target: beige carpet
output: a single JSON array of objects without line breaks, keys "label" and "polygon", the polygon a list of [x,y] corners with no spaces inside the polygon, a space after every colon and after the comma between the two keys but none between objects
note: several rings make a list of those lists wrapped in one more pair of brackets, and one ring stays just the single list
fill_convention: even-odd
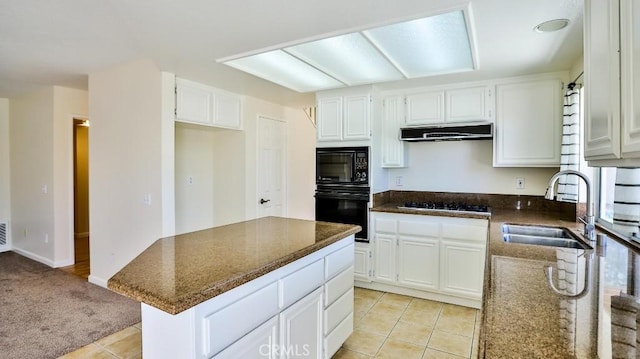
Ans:
[{"label": "beige carpet", "polygon": [[0,253],[0,357],[4,359],[23,358],[55,358],[134,324],[140,321],[140,307],[139,303],[103,288],[87,282],[75,276],[31,260],[12,252]]}]

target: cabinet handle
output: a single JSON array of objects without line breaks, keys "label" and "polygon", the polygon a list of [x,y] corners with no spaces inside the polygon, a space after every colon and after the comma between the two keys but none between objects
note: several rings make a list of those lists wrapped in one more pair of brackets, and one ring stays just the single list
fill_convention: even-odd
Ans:
[{"label": "cabinet handle", "polygon": [[264,204],[265,203],[270,202],[270,199],[264,200],[266,199],[261,198],[259,202],[260,204]]}]

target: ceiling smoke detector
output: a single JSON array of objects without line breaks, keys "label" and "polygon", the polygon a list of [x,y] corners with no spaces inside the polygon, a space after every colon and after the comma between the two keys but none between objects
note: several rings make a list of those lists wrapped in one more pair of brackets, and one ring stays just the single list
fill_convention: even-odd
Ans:
[{"label": "ceiling smoke detector", "polygon": [[564,28],[571,22],[567,19],[554,19],[541,23],[534,27],[534,31],[541,33],[555,32]]}]

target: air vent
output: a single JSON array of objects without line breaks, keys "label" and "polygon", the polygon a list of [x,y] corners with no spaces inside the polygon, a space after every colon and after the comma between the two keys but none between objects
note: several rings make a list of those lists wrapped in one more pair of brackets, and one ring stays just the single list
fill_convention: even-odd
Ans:
[{"label": "air vent", "polygon": [[5,245],[6,245],[7,241],[7,228],[6,230],[7,224],[5,223],[0,223],[0,246]]}]

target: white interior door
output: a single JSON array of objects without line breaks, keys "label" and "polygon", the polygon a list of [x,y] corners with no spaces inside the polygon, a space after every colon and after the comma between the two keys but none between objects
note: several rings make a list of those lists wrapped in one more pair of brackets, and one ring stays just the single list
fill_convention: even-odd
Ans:
[{"label": "white interior door", "polygon": [[257,217],[272,216],[285,216],[286,210],[284,205],[286,198],[286,125],[284,122],[264,117],[258,117],[258,134],[257,183],[258,187],[257,206]]}]

